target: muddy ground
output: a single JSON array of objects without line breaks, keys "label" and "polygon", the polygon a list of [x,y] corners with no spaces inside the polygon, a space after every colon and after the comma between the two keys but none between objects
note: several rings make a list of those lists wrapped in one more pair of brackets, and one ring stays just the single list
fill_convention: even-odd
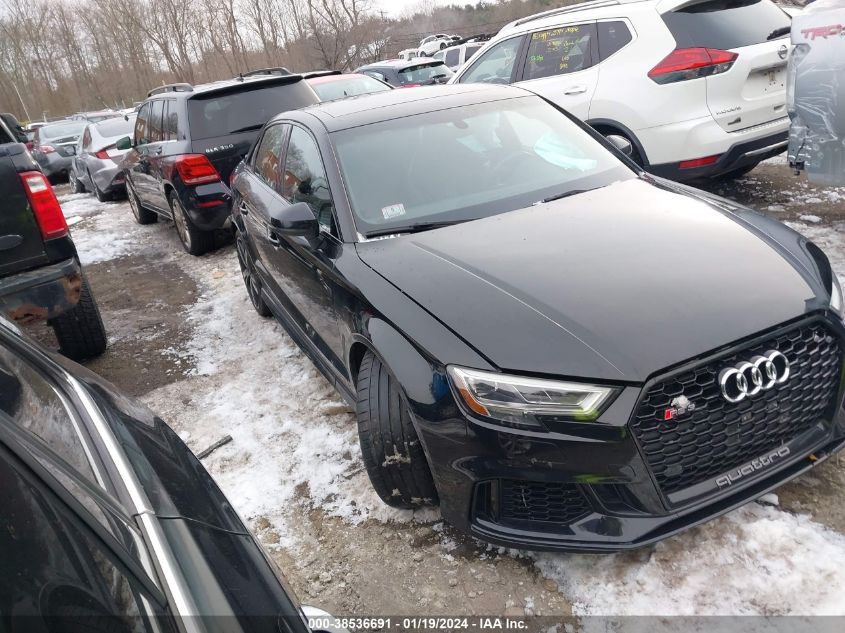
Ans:
[{"label": "muddy ground", "polygon": [[[60,187],[66,215],[79,218],[73,229],[110,336],[108,352],[86,364],[130,394],[140,397],[173,425],[196,452],[237,427],[237,420],[222,414],[221,397],[238,398],[225,390],[250,371],[250,353],[243,353],[223,368],[197,369],[204,359],[199,318],[216,319],[213,294],[226,287],[244,316],[231,327],[213,336],[239,340],[238,323],[246,330],[274,328],[268,340],[286,340],[274,353],[298,370],[277,387],[281,394],[303,374],[318,386],[291,392],[302,404],[285,403],[285,415],[308,416],[324,407],[323,418],[343,433],[354,428],[354,418],[276,326],[268,325],[249,311],[238,277],[235,254],[231,243],[200,259],[182,253],[172,226],[166,222],[143,228],[134,224],[126,202],[99,206],[92,197],[70,196]],[[577,592],[562,591],[567,577],[543,572],[532,556],[493,549],[453,531],[437,515],[384,517],[375,509],[354,513],[374,503],[364,492],[363,501],[337,502],[338,493],[321,497],[313,481],[296,481],[296,487],[277,511],[234,497],[233,502],[281,566],[301,600],[341,615],[459,614],[571,616]],[[739,182],[708,184],[710,190],[738,200],[779,219],[836,232],[845,218],[845,197],[837,190],[818,189],[791,174],[781,158],[764,163]],[[807,514],[816,522],[845,535],[845,458],[840,456],[778,491],[780,510],[799,515]],[[615,557],[607,582],[622,581],[634,569],[663,564],[669,569],[695,539],[720,541],[716,527],[706,527],[666,544]],[[205,462],[228,495],[241,495],[258,453],[237,440]],[[350,466],[341,477],[361,482],[360,463],[352,445],[340,453]],[[241,405],[248,410],[252,403],[272,417],[273,407],[250,396]],[[47,328],[29,330],[46,345],[56,346]],[[762,604],[756,612],[780,613],[778,604]],[[104,253],[100,249],[114,235],[120,246]],[[572,568],[582,568],[589,557],[572,557]],[[256,341],[256,364],[263,358],[262,339]],[[280,459],[279,477],[285,478],[284,459]],[[230,475],[232,471],[245,473],[235,482]],[[276,435],[282,443],[289,436],[282,430]]]}]

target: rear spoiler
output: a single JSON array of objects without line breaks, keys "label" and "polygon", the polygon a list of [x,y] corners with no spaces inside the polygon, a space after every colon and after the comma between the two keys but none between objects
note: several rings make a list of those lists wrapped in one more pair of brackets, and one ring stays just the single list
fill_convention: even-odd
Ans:
[{"label": "rear spoiler", "polygon": [[254,87],[292,84],[303,80],[303,76],[298,74],[291,74],[287,75],[265,75],[246,77],[236,82],[218,87],[206,88],[196,91],[187,98],[192,99],[203,99],[210,96],[219,96],[243,91],[246,86],[256,86]]}]

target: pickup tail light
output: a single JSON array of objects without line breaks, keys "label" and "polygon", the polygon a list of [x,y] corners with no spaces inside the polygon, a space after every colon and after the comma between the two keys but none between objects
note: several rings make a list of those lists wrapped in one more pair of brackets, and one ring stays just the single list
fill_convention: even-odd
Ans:
[{"label": "pickup tail light", "polygon": [[706,48],[686,48],[673,51],[648,72],[648,77],[659,84],[674,83],[709,76],[726,72],[730,69],[738,57],[737,53],[718,49]]},{"label": "pickup tail light", "polygon": [[30,171],[19,174],[31,207],[38,223],[43,239],[48,240],[66,236],[68,232],[67,224],[59,203],[49,182],[41,172]]},{"label": "pickup tail light", "polygon": [[201,154],[190,154],[178,156],[175,159],[174,165],[178,173],[184,184],[189,185],[196,185],[213,182],[220,181],[220,175],[206,156]]}]

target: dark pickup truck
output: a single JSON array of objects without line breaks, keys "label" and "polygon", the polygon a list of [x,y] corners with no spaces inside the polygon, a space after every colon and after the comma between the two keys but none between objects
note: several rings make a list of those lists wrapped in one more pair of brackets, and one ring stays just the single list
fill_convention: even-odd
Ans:
[{"label": "dark pickup truck", "polygon": [[0,118],[0,312],[12,320],[23,324],[45,320],[53,329],[63,354],[77,361],[102,353],[106,347],[106,335],[99,311],[85,277],[62,211],[53,189],[23,144],[18,143],[6,124]]}]

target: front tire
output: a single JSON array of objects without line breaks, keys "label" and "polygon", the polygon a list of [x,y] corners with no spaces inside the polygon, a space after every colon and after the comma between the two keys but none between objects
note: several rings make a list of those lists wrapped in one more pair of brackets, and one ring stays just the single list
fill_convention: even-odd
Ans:
[{"label": "front tire", "polygon": [[72,168],[69,175],[72,187],[72,193],[77,194],[86,193],[87,191],[85,185],[79,179],[77,174],[74,168]]},{"label": "front tire", "polygon": [[126,193],[129,204],[136,222],[141,225],[145,225],[157,222],[158,217],[156,213],[144,208],[138,199],[137,196],[127,182],[126,187]]},{"label": "front tire", "polygon": [[204,254],[212,249],[214,245],[214,235],[212,231],[204,231],[195,227],[175,192],[171,192],[169,200],[175,226],[179,239],[182,244],[185,251],[192,255],[197,256]]},{"label": "front tire", "polygon": [[107,346],[107,337],[98,307],[86,279],[83,274],[81,293],[79,301],[75,307],[51,320],[50,324],[54,331],[60,347],[60,352],[65,356],[73,360],[80,361],[96,356],[104,352]]},{"label": "front tire", "polygon": [[264,301],[261,295],[261,283],[256,275],[254,263],[253,259],[250,253],[244,237],[238,232],[236,239],[236,247],[239,264],[247,291],[252,304],[257,313],[263,317],[267,317],[271,316],[271,311]]},{"label": "front tire", "polygon": [[357,379],[357,403],[356,410],[360,443],[364,464],[374,489],[385,503],[393,507],[410,509],[438,503],[438,494],[423,450],[412,421],[409,407],[398,385],[387,369],[371,352],[367,352],[362,360]]}]

